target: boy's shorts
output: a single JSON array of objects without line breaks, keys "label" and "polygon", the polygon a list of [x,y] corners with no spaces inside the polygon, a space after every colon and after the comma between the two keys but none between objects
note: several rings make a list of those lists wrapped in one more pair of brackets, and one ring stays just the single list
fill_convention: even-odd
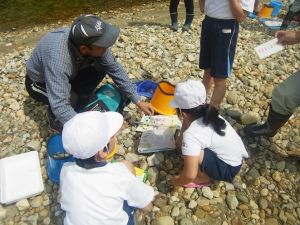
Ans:
[{"label": "boy's shorts", "polygon": [[217,157],[217,155],[211,150],[205,147],[204,152],[204,157],[202,163],[199,167],[201,172],[205,173],[207,175],[214,180],[232,182],[237,173],[240,171],[241,165],[237,166],[233,166],[229,165]]},{"label": "boy's shorts", "polygon": [[234,58],[239,30],[239,26],[238,22],[234,19],[217,19],[206,16],[202,23],[201,37],[200,44],[200,52],[199,67],[202,69],[211,69],[210,76],[217,78],[226,78],[230,75]]}]

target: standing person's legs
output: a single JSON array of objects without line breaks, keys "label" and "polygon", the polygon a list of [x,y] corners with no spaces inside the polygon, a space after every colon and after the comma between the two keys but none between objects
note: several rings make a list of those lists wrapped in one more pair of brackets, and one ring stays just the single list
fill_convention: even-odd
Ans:
[{"label": "standing person's legs", "polygon": [[185,22],[182,29],[184,31],[188,31],[190,29],[194,16],[194,1],[192,0],[184,0],[186,11],[186,17]]},{"label": "standing person's legs", "polygon": [[179,2],[179,0],[170,0],[169,10],[171,19],[171,28],[173,31],[177,31],[178,29],[178,15],[177,10]]},{"label": "standing person's legs", "polygon": [[214,78],[214,88],[211,100],[210,99],[210,104],[213,106],[218,107],[221,103],[225,95],[226,91],[226,79],[224,78]]},{"label": "standing person's legs", "polygon": [[213,35],[212,25],[209,19],[205,18],[202,22],[201,34],[200,43],[199,65],[199,68],[204,69],[203,81],[202,81],[206,89],[207,95],[208,95],[213,83],[213,79],[210,74],[211,73],[212,59],[211,55],[212,47],[210,46],[214,43],[212,43]]},{"label": "standing person's legs", "polygon": [[272,93],[272,97],[271,104],[274,111],[280,114],[285,115],[292,115],[294,112],[296,108],[300,106],[300,90],[299,86],[300,82],[300,71],[299,69],[296,73],[290,76],[283,82],[276,87]]},{"label": "standing person's legs", "polygon": [[234,59],[239,29],[238,21],[234,20],[227,20],[211,19],[214,29],[213,28],[214,36],[214,44],[211,45],[211,65],[210,76],[213,77],[214,84],[214,88],[210,104],[216,107],[218,107],[222,102],[226,92],[226,79],[230,76]]}]

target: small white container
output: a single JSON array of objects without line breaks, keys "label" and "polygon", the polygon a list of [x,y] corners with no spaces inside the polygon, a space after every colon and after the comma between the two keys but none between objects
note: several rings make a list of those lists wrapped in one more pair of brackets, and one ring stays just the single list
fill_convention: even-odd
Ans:
[{"label": "small white container", "polygon": [[44,189],[44,187],[41,172],[39,157],[37,151],[33,151],[24,153],[17,155],[0,159],[0,202],[3,204],[9,204],[20,200],[26,198],[34,196],[40,194]]}]

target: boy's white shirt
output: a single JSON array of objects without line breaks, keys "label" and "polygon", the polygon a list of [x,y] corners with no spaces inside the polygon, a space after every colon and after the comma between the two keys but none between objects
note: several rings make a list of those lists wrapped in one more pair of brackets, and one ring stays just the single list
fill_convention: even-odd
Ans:
[{"label": "boy's white shirt", "polygon": [[206,15],[212,18],[221,19],[233,19],[235,18],[233,14],[232,13],[229,0],[205,0],[205,4],[204,9],[205,15]]},{"label": "boy's white shirt", "polygon": [[244,10],[249,12],[253,12],[255,3],[255,0],[241,0],[241,5]]},{"label": "boy's white shirt", "polygon": [[102,167],[91,169],[85,169],[78,166],[74,162],[70,163],[65,163],[62,169],[60,179],[61,204],[61,208],[67,212],[64,221],[64,225],[81,225],[85,224],[96,225],[126,225],[128,221],[128,217],[125,211],[123,211],[123,203],[125,199],[130,206],[137,208],[144,208],[153,200],[154,194],[153,188],[145,184],[132,174],[123,163],[110,163]]}]

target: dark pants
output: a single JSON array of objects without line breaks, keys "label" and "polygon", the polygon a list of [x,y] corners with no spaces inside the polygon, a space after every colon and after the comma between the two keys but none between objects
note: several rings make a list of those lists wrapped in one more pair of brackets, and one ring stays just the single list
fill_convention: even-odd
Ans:
[{"label": "dark pants", "polygon": [[[71,87],[71,105],[75,110],[80,109],[82,105],[89,101],[90,96],[95,90],[98,85],[103,79],[106,75],[104,71],[98,72],[95,68],[90,67],[85,69],[81,70],[74,80],[70,81]],[[28,76],[26,76],[25,83],[26,89],[31,97],[38,101],[43,103],[49,106],[49,101],[47,96],[46,83],[40,83],[32,81]]]},{"label": "dark pants", "polygon": [[[194,14],[194,4],[193,0],[184,0],[186,10],[186,14]],[[180,0],[170,0],[170,4],[169,9],[170,13],[178,12],[177,11],[178,5]]]},{"label": "dark pants", "polygon": [[127,225],[135,225],[134,219],[135,209],[135,208],[128,205],[127,201],[124,201],[123,208],[123,210],[127,213],[129,218],[128,221]]}]

